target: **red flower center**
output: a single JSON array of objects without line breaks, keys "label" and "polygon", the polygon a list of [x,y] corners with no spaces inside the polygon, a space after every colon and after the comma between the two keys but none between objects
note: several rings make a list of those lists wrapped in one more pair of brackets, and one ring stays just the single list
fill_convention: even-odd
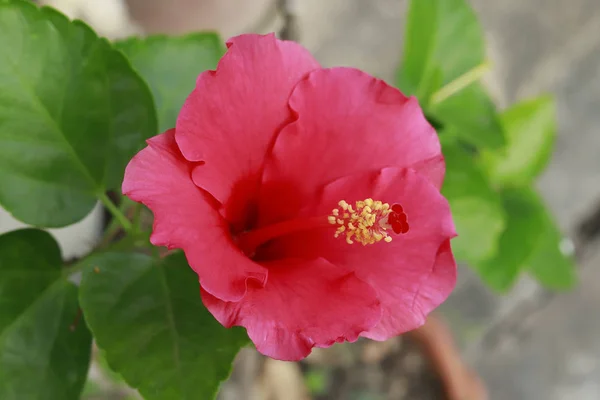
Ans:
[{"label": "red flower center", "polygon": [[338,203],[338,208],[332,210],[332,215],[307,218],[301,218],[285,221],[242,233],[237,238],[237,244],[242,251],[249,256],[253,255],[258,247],[275,238],[307,230],[337,228],[332,234],[336,237],[344,236],[347,243],[352,244],[356,242],[367,245],[376,243],[380,241],[391,242],[393,238],[387,233],[390,229],[396,234],[405,234],[410,230],[407,221],[407,216],[401,205],[395,204],[390,207],[388,203],[367,199],[363,201],[357,201],[354,207],[343,200]]}]

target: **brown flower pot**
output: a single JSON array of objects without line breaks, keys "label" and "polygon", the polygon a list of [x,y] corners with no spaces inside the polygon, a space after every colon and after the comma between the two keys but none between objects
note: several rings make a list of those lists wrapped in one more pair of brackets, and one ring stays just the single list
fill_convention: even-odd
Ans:
[{"label": "brown flower pot", "polygon": [[432,368],[441,380],[448,400],[488,400],[488,395],[486,389],[478,375],[465,364],[454,342],[451,332],[444,322],[437,316],[431,315],[424,326],[410,333],[412,337],[421,347],[425,355],[430,361]]}]

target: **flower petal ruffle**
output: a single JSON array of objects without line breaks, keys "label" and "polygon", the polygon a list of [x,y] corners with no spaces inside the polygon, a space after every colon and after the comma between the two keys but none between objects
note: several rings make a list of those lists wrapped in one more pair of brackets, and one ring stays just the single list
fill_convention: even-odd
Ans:
[{"label": "flower petal ruffle", "polygon": [[258,351],[270,357],[282,360],[299,360],[307,356],[313,347],[327,347],[339,341],[355,341],[361,333],[372,328],[381,318],[381,308],[374,290],[352,272],[321,259],[308,261],[288,260],[279,260],[269,264],[269,281],[263,289],[250,286],[245,297],[238,302],[225,302],[218,299],[202,290],[202,299],[205,305],[221,324],[227,327],[237,325],[246,327],[249,337],[254,343]]},{"label": "flower petal ruffle", "polygon": [[386,340],[400,333],[414,329],[424,324],[427,315],[445,301],[456,285],[456,263],[451,250],[450,240],[445,240],[438,250],[434,263],[429,274],[422,279],[413,295],[411,304],[407,303],[412,311],[413,318],[406,318],[406,314],[396,312],[392,307],[404,305],[396,300],[405,289],[394,285],[388,285],[383,281],[387,278],[383,274],[372,279],[373,284],[377,284],[378,293],[385,308],[384,316],[376,326],[360,335],[369,338],[382,341]]},{"label": "flower petal ruffle", "polygon": [[292,89],[302,77],[319,66],[307,50],[293,42],[277,40],[272,34],[264,36],[249,34],[232,38],[228,42],[228,50],[219,63],[216,71],[206,71],[199,76],[196,87],[186,100],[177,120],[176,140],[185,158],[190,161],[203,163],[194,168],[192,174],[194,182],[213,196],[224,205],[223,213],[230,222],[242,229],[253,211],[253,202],[257,191],[265,156],[279,130],[292,117],[287,102]]},{"label": "flower petal ruffle", "polygon": [[318,69],[307,75],[297,84],[289,99],[289,104],[296,114],[298,119],[284,127],[276,140],[271,153],[266,162],[259,202],[260,226],[290,218],[327,183],[348,175],[390,167],[412,168],[424,176],[439,188],[445,172],[445,167],[440,145],[436,132],[426,120],[415,97],[407,98],[401,92],[382,81],[358,70],[350,68]]},{"label": "flower petal ruffle", "polygon": [[122,189],[123,193],[133,200],[144,204],[154,212],[154,226],[150,240],[154,245],[183,249],[190,265],[199,275],[201,285],[210,293],[222,299],[235,301],[243,297],[246,292],[247,281],[252,280],[263,286],[267,279],[267,269],[251,261],[235,246],[230,237],[226,223],[215,208],[214,201],[193,183],[190,177],[191,164],[183,158],[174,140],[174,129],[147,140],[148,146],[141,151],[131,160],[126,169]]}]

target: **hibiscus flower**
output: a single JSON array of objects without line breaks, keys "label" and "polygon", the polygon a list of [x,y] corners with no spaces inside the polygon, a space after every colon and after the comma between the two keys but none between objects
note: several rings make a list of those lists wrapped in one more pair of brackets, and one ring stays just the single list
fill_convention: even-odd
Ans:
[{"label": "hibiscus flower", "polygon": [[128,163],[122,188],[125,195],[150,207],[155,217],[151,243],[183,250],[192,269],[198,274],[203,304],[225,327],[244,326],[259,352],[282,361],[306,358],[313,347],[327,347],[338,341],[355,341],[360,336],[381,341],[423,325],[426,315],[445,300],[455,285],[456,267],[448,240],[456,235],[448,203],[440,193],[445,167],[437,134],[424,117],[416,99],[359,70],[348,68],[322,68],[306,50],[296,43],[278,40],[272,35],[240,35],[227,42],[228,49],[215,70],[201,73],[178,118],[175,128],[155,137]]}]

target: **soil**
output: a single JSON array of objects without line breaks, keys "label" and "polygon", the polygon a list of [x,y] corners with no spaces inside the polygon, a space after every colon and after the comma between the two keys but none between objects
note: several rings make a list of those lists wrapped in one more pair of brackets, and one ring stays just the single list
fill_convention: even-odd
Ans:
[{"label": "soil", "polygon": [[[432,370],[428,361],[423,355],[420,348],[407,336],[402,339],[398,338],[391,345],[365,341],[356,344],[350,351],[362,352],[361,357],[357,357],[353,362],[347,365],[334,367],[332,371],[330,384],[326,393],[314,396],[314,400],[365,400],[369,399],[404,400],[445,400],[441,382]],[[377,355],[378,350],[383,353]],[[310,371],[310,366],[306,369]]]},{"label": "soil", "polygon": [[[363,353],[349,364],[332,368],[330,384],[327,392],[314,396],[314,400],[373,400],[377,399],[396,400],[446,400],[441,382],[432,370],[428,361],[423,355],[421,350],[408,335],[385,344],[366,341],[362,341],[354,345],[355,349],[349,346],[349,351]],[[309,364],[305,370],[311,372]]]},{"label": "soil", "polygon": [[307,359],[299,363],[287,363],[274,361],[264,358],[251,349],[244,350],[236,362],[233,373],[229,381],[223,385],[219,400],[446,400],[440,380],[423,354],[420,347],[408,335],[383,342],[376,342],[362,339],[353,344],[339,344],[327,349],[315,349]]}]

